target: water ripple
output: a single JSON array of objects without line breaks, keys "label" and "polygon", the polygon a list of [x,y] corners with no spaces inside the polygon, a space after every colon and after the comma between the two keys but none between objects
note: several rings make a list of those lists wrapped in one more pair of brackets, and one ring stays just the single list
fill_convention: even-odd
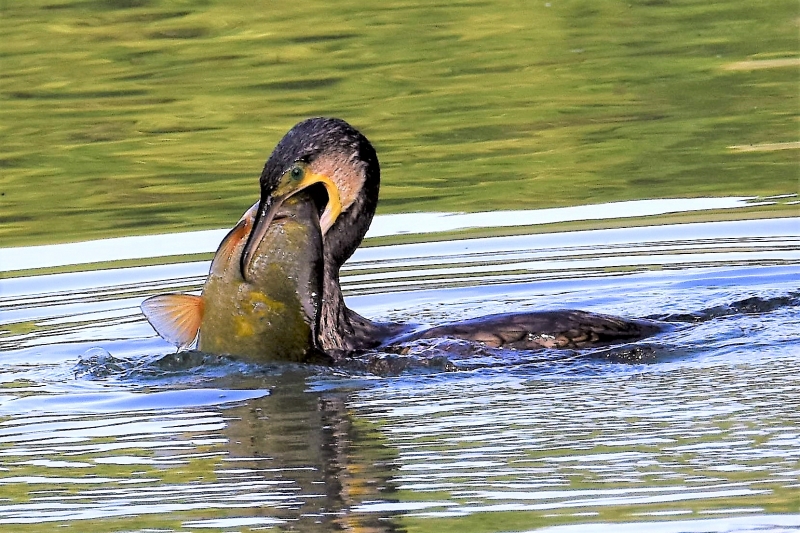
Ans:
[{"label": "water ripple", "polygon": [[306,531],[446,529],[454,520],[501,523],[514,530],[582,523],[575,531],[617,531],[622,529],[674,531],[785,528],[796,522],[800,451],[800,377],[797,231],[791,219],[480,239],[362,249],[348,265],[343,280],[349,305],[369,317],[428,325],[490,313],[567,307],[661,320],[671,327],[644,342],[597,349],[514,351],[443,339],[422,340],[363,354],[339,369],[255,364],[194,352],[178,352],[156,336],[137,309],[142,299],[157,292],[200,289],[208,262],[5,278],[0,303],[0,487],[0,523],[14,527],[86,524],[103,530],[182,529],[293,528]]}]

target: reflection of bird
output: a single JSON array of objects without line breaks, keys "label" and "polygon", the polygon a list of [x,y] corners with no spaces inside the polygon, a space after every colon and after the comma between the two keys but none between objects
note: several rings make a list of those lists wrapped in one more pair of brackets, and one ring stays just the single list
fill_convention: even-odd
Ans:
[{"label": "reflection of bird", "polygon": [[[260,178],[261,196],[250,233],[241,255],[241,274],[246,279],[253,262],[257,260],[257,251],[275,216],[285,201],[305,189],[307,199],[324,205],[320,219],[323,247],[322,299],[319,314],[318,345],[326,351],[348,351],[379,346],[388,338],[400,333],[404,327],[393,324],[375,324],[346,307],[339,284],[339,269],[360,244],[372,220],[378,200],[380,169],[375,149],[362,134],[342,120],[329,118],[312,118],[299,123],[284,136],[267,161]],[[638,339],[659,331],[655,324],[577,311],[551,311],[490,316],[438,327],[406,336],[404,340],[438,337],[453,337],[481,342],[494,347],[536,348],[545,347],[579,347]]]}]

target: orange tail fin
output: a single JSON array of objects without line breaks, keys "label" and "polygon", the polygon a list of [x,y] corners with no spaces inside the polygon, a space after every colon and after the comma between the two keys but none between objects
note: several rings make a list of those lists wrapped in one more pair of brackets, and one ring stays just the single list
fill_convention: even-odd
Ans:
[{"label": "orange tail fin", "polygon": [[152,297],[142,302],[141,307],[143,313],[154,329],[160,336],[180,349],[188,347],[197,337],[203,316],[204,302],[200,296],[181,294],[166,294]]}]

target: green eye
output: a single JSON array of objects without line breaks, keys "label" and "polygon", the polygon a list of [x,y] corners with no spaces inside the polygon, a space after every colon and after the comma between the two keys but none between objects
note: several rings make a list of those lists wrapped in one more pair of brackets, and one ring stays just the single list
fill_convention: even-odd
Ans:
[{"label": "green eye", "polygon": [[300,167],[296,166],[291,169],[290,174],[291,178],[296,180],[301,178],[304,174],[304,170]]}]

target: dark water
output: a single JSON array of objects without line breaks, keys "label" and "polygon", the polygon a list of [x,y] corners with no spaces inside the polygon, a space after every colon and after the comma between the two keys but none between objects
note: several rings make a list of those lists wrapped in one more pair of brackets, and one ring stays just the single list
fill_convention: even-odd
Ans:
[{"label": "dark water", "polygon": [[796,218],[514,236],[360,249],[342,273],[349,306],[372,318],[429,324],[511,310],[571,308],[668,321],[668,331],[633,345],[590,351],[512,352],[447,341],[422,341],[391,353],[365,354],[361,364],[345,369],[249,364],[193,353],[175,355],[140,316],[137,305],[148,295],[173,290],[196,290],[203,281],[208,262],[164,264],[3,279],[0,302],[0,524],[10,531],[194,531],[508,531],[800,531],[800,233]]}]

